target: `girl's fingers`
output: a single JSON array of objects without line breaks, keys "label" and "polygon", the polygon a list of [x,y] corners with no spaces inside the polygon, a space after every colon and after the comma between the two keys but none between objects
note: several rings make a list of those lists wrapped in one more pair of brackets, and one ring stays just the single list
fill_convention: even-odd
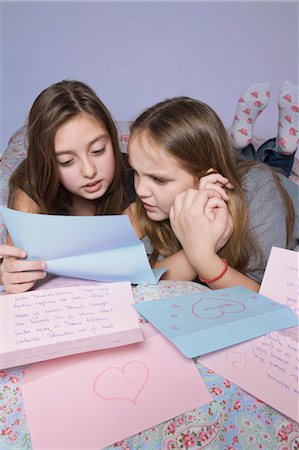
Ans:
[{"label": "girl's fingers", "polygon": [[31,282],[35,282],[42,279],[46,277],[46,272],[38,271],[32,271],[28,272],[19,272],[7,275],[7,280],[8,284],[22,284]]},{"label": "girl's fingers", "polygon": [[7,245],[0,245],[0,257],[4,257],[2,258],[8,257],[21,258],[25,258],[26,256],[26,252],[23,250],[13,246]]},{"label": "girl's fingers", "polygon": [[220,209],[225,210],[226,212],[227,208],[226,204],[222,199],[214,197],[209,199],[205,207],[205,213],[206,217],[210,220],[214,220],[216,212],[219,212]]},{"label": "girl's fingers", "polygon": [[25,283],[13,284],[9,284],[5,286],[5,291],[8,293],[12,293],[16,294],[25,292],[32,288],[35,284],[37,280],[34,280],[36,281]]},{"label": "girl's fingers", "polygon": [[173,204],[170,210],[169,217],[172,222],[178,214],[186,212],[190,214],[192,213],[196,215],[199,211],[203,212],[205,206],[208,200],[212,198],[217,198],[221,199],[221,195],[214,189],[203,189],[199,191],[195,189],[189,189],[181,193],[176,196]]},{"label": "girl's fingers", "polygon": [[223,199],[215,197],[211,197],[207,202],[207,206],[213,208],[222,208],[227,209],[227,205],[225,201]]},{"label": "girl's fingers", "polygon": [[206,184],[211,183],[219,186],[223,186],[229,189],[233,189],[233,185],[230,183],[229,179],[225,177],[218,173],[212,173],[202,177],[199,181],[199,189],[207,187],[206,186]]},{"label": "girl's fingers", "polygon": [[17,293],[24,292],[32,288],[36,282],[36,281],[44,279],[47,275],[45,271],[46,265],[44,261],[30,261],[18,259],[11,257],[5,256],[0,267],[2,278],[2,282],[5,288],[6,292],[13,293]]},{"label": "girl's fingers", "polygon": [[216,184],[208,183],[207,183],[204,189],[213,189],[218,192],[225,201],[228,201],[229,199],[229,197],[227,193],[224,188]]},{"label": "girl's fingers", "polygon": [[17,260],[14,258],[4,258],[3,265],[5,271],[11,273],[24,273],[30,271],[41,271],[45,270],[46,266],[45,262],[43,261],[39,261]]}]

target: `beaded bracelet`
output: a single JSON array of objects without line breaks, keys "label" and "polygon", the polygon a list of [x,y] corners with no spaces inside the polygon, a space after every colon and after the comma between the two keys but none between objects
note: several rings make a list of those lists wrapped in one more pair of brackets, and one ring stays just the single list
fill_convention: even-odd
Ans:
[{"label": "beaded bracelet", "polygon": [[224,268],[222,272],[217,276],[209,280],[204,279],[199,276],[198,277],[199,281],[209,284],[217,281],[223,277],[227,271],[228,269],[228,264],[226,260],[227,259],[223,259],[224,264]]}]

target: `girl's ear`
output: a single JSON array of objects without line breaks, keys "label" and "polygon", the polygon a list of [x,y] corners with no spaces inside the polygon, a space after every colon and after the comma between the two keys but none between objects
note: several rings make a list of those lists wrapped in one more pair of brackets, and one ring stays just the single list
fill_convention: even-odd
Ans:
[{"label": "girl's ear", "polygon": [[206,171],[206,174],[216,173],[215,174],[219,172],[215,170],[216,169],[210,168]]}]

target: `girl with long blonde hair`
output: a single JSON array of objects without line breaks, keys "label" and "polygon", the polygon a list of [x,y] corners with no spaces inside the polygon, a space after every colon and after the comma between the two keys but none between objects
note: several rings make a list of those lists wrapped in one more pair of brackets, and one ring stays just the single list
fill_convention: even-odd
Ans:
[{"label": "girl with long blonde hair", "polygon": [[241,284],[258,291],[269,254],[272,246],[291,247],[294,221],[294,212],[292,203],[275,172],[265,165],[252,162],[237,161],[226,130],[216,113],[205,103],[186,97],[178,97],[160,102],[143,112],[132,124],[128,148],[129,162],[134,171],[136,202],[130,206],[128,213],[140,237],[147,236],[152,244],[151,262],[153,266],[168,268],[164,278],[193,280],[196,276],[212,288],[223,288]]}]

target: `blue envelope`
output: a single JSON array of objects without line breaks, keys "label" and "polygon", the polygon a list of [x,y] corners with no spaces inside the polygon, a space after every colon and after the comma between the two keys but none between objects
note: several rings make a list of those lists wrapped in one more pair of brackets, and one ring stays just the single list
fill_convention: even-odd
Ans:
[{"label": "blue envelope", "polygon": [[187,357],[191,358],[199,356],[255,338],[273,331],[298,325],[298,319],[294,312],[289,308],[268,298],[258,294],[246,288],[237,286],[233,288],[202,292],[135,304],[133,305],[140,314],[149,321],[163,334]]},{"label": "blue envelope", "polygon": [[145,283],[156,284],[166,269],[152,270],[149,263],[143,243],[137,237],[128,217],[124,215],[84,216],[71,216],[34,214],[17,211],[0,206],[0,212],[15,246],[24,249],[27,253],[27,258],[31,260],[40,259],[45,260],[47,264],[47,272],[57,275],[106,282],[129,281],[133,284]]}]

